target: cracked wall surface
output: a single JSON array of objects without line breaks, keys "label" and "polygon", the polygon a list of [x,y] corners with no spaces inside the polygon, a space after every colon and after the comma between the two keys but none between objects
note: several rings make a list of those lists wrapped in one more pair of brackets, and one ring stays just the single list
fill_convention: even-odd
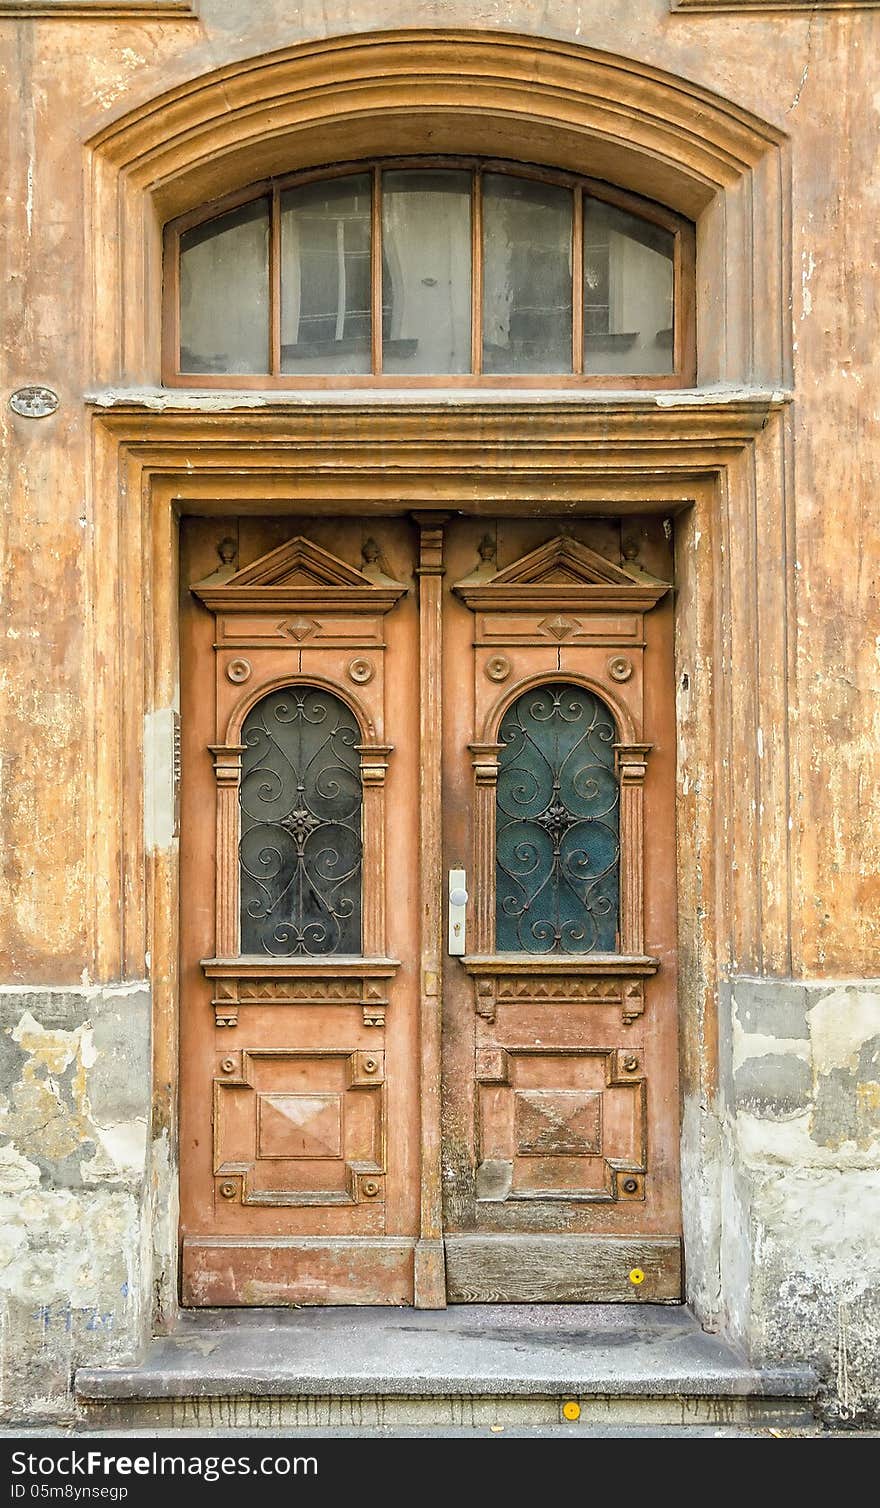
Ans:
[{"label": "cracked wall surface", "polygon": [[880,1055],[878,1049],[880,982],[805,982],[738,979],[725,986],[722,1003],[724,1080],[727,1105],[725,1128],[727,1176],[723,1211],[721,1259],[730,1325],[758,1363],[777,1361],[795,1352],[815,1366],[822,1380],[827,1414],[842,1423],[877,1420],[880,1394],[880,1265],[876,1240],[880,1222]]},{"label": "cracked wall surface", "polygon": [[[145,985],[112,982],[150,977],[151,959],[134,944],[148,907],[142,873],[123,879],[122,836],[109,822],[93,777],[97,747],[108,747],[148,851],[172,855],[173,687],[143,727],[145,785],[122,751],[119,705],[98,707],[109,635],[95,632],[100,613],[118,613],[127,647],[143,637],[139,607],[106,572],[94,498],[106,487],[121,515],[133,500],[115,496],[119,475],[91,471],[92,421],[86,405],[101,360],[115,373],[106,400],[183,414],[189,395],[157,392],[158,373],[116,369],[116,330],[97,329],[92,297],[103,267],[85,185],[94,166],[84,145],[147,102],[216,70],[309,40],[412,26],[538,34],[667,72],[785,134],[777,225],[734,193],[729,212],[749,220],[749,235],[782,246],[794,289],[782,342],[793,352],[793,401],[781,451],[756,440],[757,488],[785,499],[785,537],[727,538],[720,544],[745,592],[760,596],[753,555],[772,560],[789,592],[789,724],[756,728],[744,699],[713,726],[735,788],[746,763],[785,768],[750,814],[736,808],[717,835],[718,862],[738,878],[708,949],[734,982],[720,989],[722,1090],[690,1097],[683,1118],[689,1296],[699,1314],[745,1344],[756,1360],[812,1360],[819,1369],[829,1412],[844,1421],[869,1418],[880,1389],[878,1231],[880,988],[869,981],[877,971],[880,707],[876,503],[880,473],[878,430],[877,256],[880,11],[787,6],[788,14],[703,15],[654,0],[423,0],[417,19],[401,0],[200,0],[197,20],[25,20],[12,1],[0,7],[0,150],[7,170],[0,238],[4,270],[0,442],[9,458],[1,520],[0,789],[0,1290],[3,1360],[2,1406],[8,1417],[64,1415],[75,1365],[135,1355],[149,1329],[174,1313],[175,1185],[172,1066],[162,1063],[151,1092],[149,1001]],[[40,422],[14,416],[7,395],[20,384],[44,382],[59,393],[58,412]],[[719,800],[705,766],[681,744],[681,799]],[[692,971],[684,1006],[707,1019],[718,976]],[[773,647],[738,646],[755,679],[785,676]],[[203,411],[271,408],[264,396],[203,394]],[[694,929],[726,887],[698,874]],[[711,252],[725,209],[707,207],[697,237]],[[770,815],[790,836],[783,866],[765,839]],[[732,673],[723,653],[700,672],[720,688]],[[718,304],[720,291],[703,283],[697,299]],[[738,349],[743,332],[731,328],[719,338]],[[763,306],[761,278],[743,296]],[[405,402],[390,388],[370,401]]]},{"label": "cracked wall surface", "polygon": [[6,1419],[69,1413],[72,1372],[84,1359],[129,1356],[142,1340],[149,1297],[149,1273],[145,1256],[144,1227],[150,1088],[150,998],[144,985],[84,989],[0,989],[0,1345],[2,1352],[0,1411]]}]

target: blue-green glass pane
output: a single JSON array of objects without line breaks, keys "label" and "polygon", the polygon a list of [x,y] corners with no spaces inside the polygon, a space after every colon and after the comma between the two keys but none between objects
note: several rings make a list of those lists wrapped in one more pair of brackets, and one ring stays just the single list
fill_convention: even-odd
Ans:
[{"label": "blue-green glass pane", "polygon": [[496,910],[496,945],[499,952],[564,953],[614,952],[618,949],[619,885],[619,787],[614,768],[615,725],[607,705],[590,691],[572,684],[554,683],[536,687],[519,698],[508,710],[501,723],[496,812],[497,889]]},{"label": "blue-green glass pane", "polygon": [[300,685],[269,693],[250,710],[243,724],[240,863],[242,953],[278,956],[357,954],[361,951],[362,795],[359,752],[360,732],[352,712],[339,698],[318,688]]}]

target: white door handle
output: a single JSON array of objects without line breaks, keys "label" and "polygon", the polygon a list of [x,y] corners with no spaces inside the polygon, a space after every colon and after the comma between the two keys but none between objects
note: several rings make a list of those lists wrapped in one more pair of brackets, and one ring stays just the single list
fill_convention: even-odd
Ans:
[{"label": "white door handle", "polygon": [[461,956],[465,954],[466,934],[466,908],[468,899],[465,870],[452,868],[449,872],[448,913],[448,951],[451,956]]}]

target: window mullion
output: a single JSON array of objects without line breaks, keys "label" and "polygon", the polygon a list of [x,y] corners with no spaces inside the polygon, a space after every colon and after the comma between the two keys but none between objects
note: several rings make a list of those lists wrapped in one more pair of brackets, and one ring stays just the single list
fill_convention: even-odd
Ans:
[{"label": "window mullion", "polygon": [[272,189],[270,208],[269,249],[270,272],[269,297],[270,337],[269,343],[270,359],[270,372],[273,377],[278,377],[281,372],[281,233],[280,192],[276,183]]},{"label": "window mullion", "polygon": [[377,165],[372,174],[371,239],[371,335],[372,369],[374,375],[381,375],[383,364],[382,337],[382,301],[383,297],[382,276],[383,265],[382,246],[382,231],[381,170]]},{"label": "window mullion", "polygon": [[478,166],[474,171],[472,183],[472,257],[471,280],[471,355],[473,375],[481,375],[482,369],[483,336],[482,280],[482,172]]},{"label": "window mullion", "polygon": [[684,326],[683,287],[683,253],[682,236],[680,232],[675,235],[673,251],[673,288],[672,311],[673,347],[673,368],[676,373],[681,373],[685,365],[685,356],[683,336]]},{"label": "window mullion", "polygon": [[577,188],[574,194],[572,240],[572,372],[577,375],[582,374],[584,369],[584,302],[583,189]]}]

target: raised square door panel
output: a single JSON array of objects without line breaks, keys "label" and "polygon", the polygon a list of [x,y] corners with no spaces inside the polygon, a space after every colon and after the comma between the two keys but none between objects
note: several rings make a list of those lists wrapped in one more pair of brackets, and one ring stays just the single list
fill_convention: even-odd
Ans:
[{"label": "raised square door panel", "polygon": [[[214,1170],[217,1194],[224,1200],[240,1199],[243,1205],[304,1206],[382,1204],[385,1166],[384,1067],[382,1053],[365,1052],[244,1049],[238,1057],[225,1053],[215,1083],[214,1118]],[[367,1214],[366,1223],[373,1227],[377,1217]]]},{"label": "raised square door panel", "polygon": [[482,1050],[477,1053],[477,1142],[476,1195],[479,1219],[487,1213],[478,1207],[516,1201],[549,1204],[559,1201],[586,1203],[643,1197],[646,1156],[645,1082],[637,1070],[621,1064],[637,1055],[616,1050],[519,1048]]}]

